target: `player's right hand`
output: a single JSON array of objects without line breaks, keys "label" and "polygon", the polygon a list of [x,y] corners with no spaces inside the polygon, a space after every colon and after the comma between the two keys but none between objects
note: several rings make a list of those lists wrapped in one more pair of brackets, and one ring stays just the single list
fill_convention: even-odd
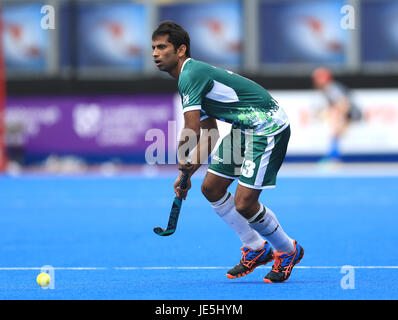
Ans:
[{"label": "player's right hand", "polygon": [[189,189],[191,188],[191,183],[190,178],[188,178],[187,183],[187,187],[186,189],[182,189],[179,187],[181,176],[182,178],[182,171],[179,176],[174,183],[174,189],[176,196],[185,200]]}]

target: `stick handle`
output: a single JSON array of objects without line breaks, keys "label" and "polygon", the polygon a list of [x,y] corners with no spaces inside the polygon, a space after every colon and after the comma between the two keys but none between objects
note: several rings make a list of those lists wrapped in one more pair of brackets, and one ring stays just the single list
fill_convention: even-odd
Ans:
[{"label": "stick handle", "polygon": [[179,187],[184,190],[185,189],[187,188],[187,184],[189,176],[188,174],[183,173],[183,174],[181,178],[179,183]]}]

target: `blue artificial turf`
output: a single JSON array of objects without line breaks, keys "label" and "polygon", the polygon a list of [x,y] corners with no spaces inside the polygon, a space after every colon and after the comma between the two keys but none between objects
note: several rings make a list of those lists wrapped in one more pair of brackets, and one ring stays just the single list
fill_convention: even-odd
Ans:
[{"label": "blue artificial turf", "polygon": [[[260,200],[274,211],[286,232],[305,248],[305,257],[294,270],[290,279],[284,284],[264,284],[262,278],[270,270],[270,266],[259,268],[244,278],[230,280],[225,277],[226,270],[239,261],[241,244],[238,238],[213,211],[200,192],[200,178],[194,179],[188,198],[184,203],[176,233],[169,237],[159,237],[152,232],[154,226],[166,227],[173,198],[173,177],[146,178],[142,177],[119,177],[107,178],[96,176],[66,177],[26,176],[14,178],[2,176],[0,180],[0,299],[123,299],[146,300],[190,299],[197,300],[229,299],[233,300],[284,299],[398,299],[398,257],[395,244],[398,240],[398,179],[393,177],[319,178],[279,178],[277,188],[263,191]],[[34,281],[43,265],[55,266],[54,289],[43,290]],[[342,278],[341,267],[347,265],[354,266],[354,289],[344,289],[341,285]]]}]

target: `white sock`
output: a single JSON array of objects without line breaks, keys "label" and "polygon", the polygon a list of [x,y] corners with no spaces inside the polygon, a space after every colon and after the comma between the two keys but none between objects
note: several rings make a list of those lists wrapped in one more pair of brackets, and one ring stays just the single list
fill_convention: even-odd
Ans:
[{"label": "white sock", "polygon": [[248,220],[250,226],[265,238],[274,248],[278,252],[284,252],[289,253],[293,251],[294,247],[293,240],[284,232],[277,219],[274,213],[268,208],[260,204],[260,209],[258,213]]},{"label": "white sock", "polygon": [[220,200],[215,202],[211,202],[212,207],[225,223],[226,223],[236,232],[243,244],[249,247],[254,250],[258,250],[261,249],[264,243],[264,239],[253,229],[249,225],[246,219],[242,216],[236,211],[234,201],[234,197],[231,193],[227,192]]}]

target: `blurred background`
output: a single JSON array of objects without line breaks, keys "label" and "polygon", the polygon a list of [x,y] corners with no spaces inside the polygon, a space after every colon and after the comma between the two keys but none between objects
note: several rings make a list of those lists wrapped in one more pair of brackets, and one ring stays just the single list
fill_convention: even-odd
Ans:
[{"label": "blurred background", "polygon": [[[165,150],[172,150],[181,119],[177,83],[167,74],[159,72],[154,65],[151,54],[151,33],[161,21],[170,19],[180,24],[190,33],[192,57],[246,76],[267,88],[289,115],[293,132],[287,156],[287,163],[317,163],[329,149],[331,132],[326,120],[318,115],[327,102],[320,91],[314,88],[311,75],[316,67],[326,67],[333,73],[334,79],[350,90],[350,96],[361,113],[361,119],[351,124],[341,141],[341,162],[398,164],[398,0],[237,0],[192,1],[53,0],[1,0],[1,26],[2,34],[0,64],[0,169],[15,174],[28,170],[43,170],[53,172],[80,172],[100,167],[103,172],[111,174],[122,168],[133,166],[147,171],[145,153],[154,140],[146,135],[150,129],[160,129],[165,135]],[[220,130],[227,132],[228,126],[223,125]],[[178,121],[176,126],[169,124],[174,120]],[[166,161],[173,163],[170,154]]]}]

